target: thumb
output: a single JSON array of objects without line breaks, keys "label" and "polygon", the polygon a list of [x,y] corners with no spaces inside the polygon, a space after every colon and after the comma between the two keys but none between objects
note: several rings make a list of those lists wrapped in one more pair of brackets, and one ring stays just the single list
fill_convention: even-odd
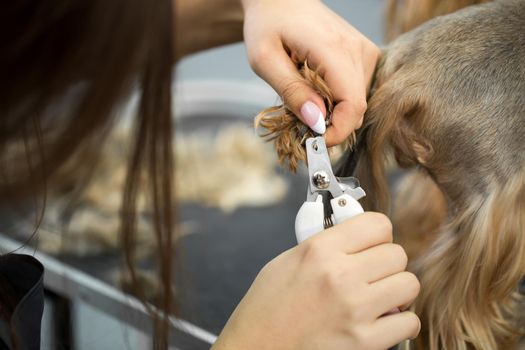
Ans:
[{"label": "thumb", "polygon": [[274,90],[280,95],[284,103],[302,122],[310,127],[315,132],[319,134],[324,134],[326,130],[325,122],[326,110],[323,100],[319,95],[304,79],[282,46],[269,51],[267,55],[262,55],[258,57],[257,61],[254,65],[254,69],[258,75],[271,85]]}]

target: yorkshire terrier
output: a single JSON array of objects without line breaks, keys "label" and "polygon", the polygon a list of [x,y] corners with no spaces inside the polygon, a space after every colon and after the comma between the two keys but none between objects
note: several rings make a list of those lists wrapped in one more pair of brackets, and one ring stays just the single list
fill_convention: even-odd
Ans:
[{"label": "yorkshire terrier", "polygon": [[[445,16],[435,18],[400,36],[385,48],[376,69],[363,125],[349,141],[350,148],[339,175],[356,175],[367,193],[366,209],[390,212],[385,162],[392,154],[400,167],[415,169],[396,199],[394,227],[401,229],[401,241],[409,242],[415,236],[423,245],[413,248],[411,255],[417,257],[410,267],[418,274],[422,286],[420,295],[413,307],[422,320],[422,332],[414,344],[416,349],[446,350],[489,349],[515,349],[524,332],[519,285],[525,272],[525,0],[502,0],[471,6]],[[285,105],[261,112],[257,119],[259,125],[267,129],[266,136],[274,140],[280,158],[293,168],[305,157],[301,144],[309,134]],[[305,65],[302,74],[324,97],[329,107],[334,103],[325,82]]]}]

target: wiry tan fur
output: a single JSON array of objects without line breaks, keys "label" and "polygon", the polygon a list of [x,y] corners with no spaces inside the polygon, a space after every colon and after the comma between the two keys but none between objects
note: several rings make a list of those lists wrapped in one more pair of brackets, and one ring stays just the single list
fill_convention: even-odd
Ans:
[{"label": "wiry tan fur", "polygon": [[[435,240],[440,227],[446,219],[446,201],[443,194],[437,185],[423,172],[415,169],[396,187],[393,198],[398,203],[393,203],[392,219],[395,233],[395,240],[404,245],[410,260],[424,253]],[[386,10],[385,39],[390,41],[402,34],[435,17],[451,13],[467,6],[485,3],[493,0],[388,0]]]},{"label": "wiry tan fur", "polygon": [[415,342],[416,348],[433,350],[496,349],[514,349],[524,333],[518,286],[525,273],[525,110],[525,0],[506,0],[470,7],[447,16],[437,18],[398,38],[387,47],[379,64],[370,96],[357,150],[360,155],[356,173],[368,194],[367,209],[389,211],[389,198],[385,170],[385,157],[392,153],[401,167],[418,169],[432,179],[439,191],[427,201],[442,196],[445,200],[446,213],[437,230],[437,240],[413,265],[421,280],[422,290],[414,308],[424,323],[421,334]]},{"label": "wiry tan fur", "polygon": [[[268,108],[255,118],[255,127],[265,129],[260,135],[269,141],[273,141],[278,155],[278,159],[280,163],[287,166],[290,171],[295,172],[299,166],[300,162],[305,160],[306,156],[304,145],[306,139],[313,136],[313,132],[303,124],[299,122],[296,116],[284,104],[277,106]],[[329,88],[322,78],[314,71],[309,68],[306,61],[301,69],[301,73],[305,81],[318,91],[323,98],[327,109],[326,126],[332,125],[330,118],[334,105],[334,98]],[[345,148],[352,147],[356,141],[354,132],[343,146]]]},{"label": "wiry tan fur", "polygon": [[434,181],[426,174],[415,169],[404,176],[395,187],[392,197],[393,201],[391,211],[391,218],[395,235],[394,240],[403,246],[408,256],[409,261],[413,261],[424,254],[435,241],[438,236],[441,227],[447,218],[447,202],[441,191]]},{"label": "wiry tan fur", "polygon": [[387,5],[385,34],[387,41],[394,40],[397,36],[410,30],[430,19],[439,16],[448,14],[467,6],[488,2],[493,0],[388,0]]}]

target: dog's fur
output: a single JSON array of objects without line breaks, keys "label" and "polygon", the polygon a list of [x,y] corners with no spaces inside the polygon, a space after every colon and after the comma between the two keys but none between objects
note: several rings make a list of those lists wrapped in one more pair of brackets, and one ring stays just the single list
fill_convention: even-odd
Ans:
[{"label": "dog's fur", "polygon": [[400,35],[414,28],[428,20],[435,17],[445,15],[451,13],[467,6],[489,2],[493,0],[387,0],[386,14],[385,37],[388,42]]},{"label": "dog's fur", "polygon": [[[436,196],[446,199],[440,210],[447,212],[434,225],[438,238],[413,266],[421,279],[422,291],[414,307],[424,324],[416,345],[417,349],[514,349],[523,333],[523,322],[520,318],[518,287],[525,272],[525,109],[525,0],[504,0],[467,8],[452,14],[434,19],[401,36],[387,47],[378,65],[363,126],[359,132],[357,150],[352,156],[360,155],[356,173],[368,193],[366,204],[368,209],[388,211],[388,191],[385,172],[385,156],[391,151],[401,167],[416,168],[431,179],[426,186],[437,190]],[[304,156],[282,149],[283,145],[302,142],[295,131],[276,127],[268,131],[278,140],[288,136],[287,143],[277,143],[279,153],[298,158]],[[267,121],[273,118],[289,119],[291,113],[284,107],[269,114],[263,112],[259,119],[264,127],[272,124]]]}]

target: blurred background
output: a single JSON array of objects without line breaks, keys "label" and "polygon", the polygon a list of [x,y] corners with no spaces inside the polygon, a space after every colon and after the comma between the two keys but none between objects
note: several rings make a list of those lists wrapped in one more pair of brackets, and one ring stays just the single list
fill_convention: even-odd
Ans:
[{"label": "blurred background", "polygon": [[[243,44],[235,44],[189,56],[179,63],[176,70],[175,92],[176,144],[176,173],[181,253],[177,257],[177,278],[176,293],[182,305],[183,331],[189,329],[190,336],[182,336],[174,344],[177,349],[205,349],[219,332],[261,268],[271,259],[295,244],[294,223],[296,213],[306,196],[306,177],[303,171],[293,175],[278,167],[272,147],[259,139],[253,129],[253,117],[262,109],[280,102],[274,91],[253,73],[249,67]],[[129,107],[123,111],[123,123],[112,133],[95,174],[95,179],[73,203],[51,198],[37,243],[40,251],[47,255],[53,268],[46,278],[57,278],[53,291],[47,294],[42,343],[42,349],[148,349],[151,340],[138,315],[140,307],[122,298],[120,291],[131,293],[132,289],[118,253],[117,229],[120,188],[123,182],[128,125],[126,121],[133,108],[133,97]],[[378,45],[382,42],[383,0],[325,0],[326,4]],[[137,259],[141,279],[153,297],[158,289],[152,273],[155,254],[148,212],[144,206],[139,219],[138,238],[141,243]],[[27,232],[18,219],[9,217],[2,220],[5,232]],[[17,237],[21,242],[27,237]]]}]

